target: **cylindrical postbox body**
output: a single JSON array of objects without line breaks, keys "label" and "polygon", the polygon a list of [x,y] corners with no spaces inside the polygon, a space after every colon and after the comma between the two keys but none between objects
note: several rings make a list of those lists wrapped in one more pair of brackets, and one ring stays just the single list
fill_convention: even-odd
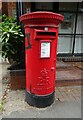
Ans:
[{"label": "cylindrical postbox body", "polygon": [[62,15],[53,13],[51,12],[33,12],[33,13],[22,15],[20,18],[20,22],[21,20],[24,24],[25,32],[25,47],[26,65],[26,101],[31,105],[39,107],[44,107],[48,106],[52,104],[54,100],[55,84],[56,84],[55,80],[56,76],[56,55],[57,49],[58,31],[58,25],[64,18]]}]

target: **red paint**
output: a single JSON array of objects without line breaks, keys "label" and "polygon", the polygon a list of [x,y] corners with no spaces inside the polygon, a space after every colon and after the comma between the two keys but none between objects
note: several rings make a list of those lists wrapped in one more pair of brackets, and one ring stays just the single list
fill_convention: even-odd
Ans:
[{"label": "red paint", "polygon": [[[28,48],[25,52],[26,56],[26,90],[31,93],[38,95],[47,95],[53,93],[55,91],[56,81],[55,83],[56,73],[56,57],[57,49],[58,31],[58,25],[62,20],[63,22],[64,17],[62,15],[53,13],[51,12],[33,12],[33,13],[22,15],[20,18],[20,22],[21,20],[24,24],[25,30],[25,34],[28,33],[30,34],[30,40],[29,42],[29,37],[25,37],[25,47]],[[50,44],[50,56],[51,57],[41,58],[41,43],[44,42],[49,42]],[[45,27],[48,27],[48,31],[45,31]]]}]

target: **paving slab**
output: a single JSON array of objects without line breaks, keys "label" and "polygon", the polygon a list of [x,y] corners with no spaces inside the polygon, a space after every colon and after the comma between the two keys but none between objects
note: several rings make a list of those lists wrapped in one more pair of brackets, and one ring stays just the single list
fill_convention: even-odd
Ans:
[{"label": "paving slab", "polygon": [[5,79],[5,81],[8,76],[7,67],[10,65],[6,63],[1,64],[3,63],[0,63],[0,101],[2,97],[3,88],[2,83],[3,82],[2,79]]},{"label": "paving slab", "polygon": [[64,102],[56,101],[49,107],[41,109],[33,107],[28,109],[26,109],[22,111],[17,111],[13,112],[8,116],[3,117],[6,118],[81,118],[81,103],[79,102]]},{"label": "paving slab", "polygon": [[56,68],[63,68],[72,67],[72,65],[68,63],[61,61],[57,61]]},{"label": "paving slab", "polygon": [[1,102],[2,92],[2,64],[0,64],[0,100]]},{"label": "paving slab", "polygon": [[56,79],[59,80],[73,80],[77,79],[81,80],[82,78],[81,74],[82,76],[82,71],[78,68],[74,67],[72,68],[67,68],[63,69],[65,68],[61,69],[59,69],[55,72],[57,72],[56,75]]}]

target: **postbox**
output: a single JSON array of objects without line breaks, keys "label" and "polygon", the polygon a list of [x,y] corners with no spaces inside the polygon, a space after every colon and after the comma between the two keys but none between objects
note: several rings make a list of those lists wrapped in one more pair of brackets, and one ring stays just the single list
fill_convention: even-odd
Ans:
[{"label": "postbox", "polygon": [[20,21],[24,24],[25,32],[25,47],[26,65],[26,99],[27,103],[33,106],[40,107],[46,107],[52,104],[54,100],[55,96],[56,78],[56,56],[57,50],[58,32],[58,25],[64,18],[62,15],[51,12],[33,12],[29,14],[25,14],[20,17]]}]

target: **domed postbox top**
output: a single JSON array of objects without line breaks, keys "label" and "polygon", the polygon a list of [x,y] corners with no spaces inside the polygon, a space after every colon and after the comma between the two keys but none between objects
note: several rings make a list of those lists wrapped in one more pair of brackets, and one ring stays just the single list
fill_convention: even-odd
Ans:
[{"label": "domed postbox top", "polygon": [[51,12],[33,12],[31,13],[22,15],[20,18],[20,21],[24,23],[24,26],[27,26],[25,25],[30,26],[57,26],[60,22],[64,20],[64,16],[63,16],[60,14],[55,13]]}]

